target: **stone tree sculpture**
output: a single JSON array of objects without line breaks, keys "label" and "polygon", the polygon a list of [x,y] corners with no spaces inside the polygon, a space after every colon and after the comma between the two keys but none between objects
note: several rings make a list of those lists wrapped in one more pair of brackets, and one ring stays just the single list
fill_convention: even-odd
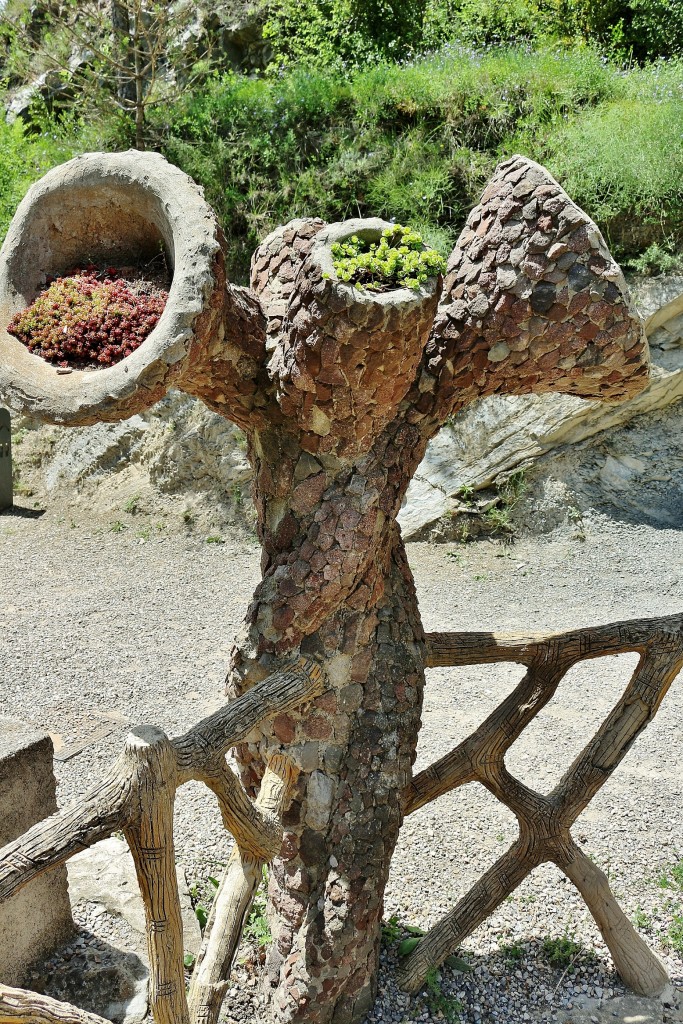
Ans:
[{"label": "stone tree sculpture", "polygon": [[[50,422],[68,425],[120,419],[148,407],[173,386],[195,396],[245,430],[252,467],[263,571],[228,666],[226,707],[173,740],[151,726],[134,730],[113,770],[81,803],[40,824],[0,853],[0,898],[5,898],[46,868],[122,827],[132,849],[147,910],[153,1009],[158,1024],[216,1021],[244,920],[265,862],[272,862],[268,905],[273,937],[264,980],[274,1021],[359,1021],[374,999],[384,888],[403,816],[456,785],[479,780],[516,810],[521,839],[406,961],[402,983],[411,991],[538,863],[553,858],[581,888],[627,981],[643,992],[661,991],[667,975],[621,914],[600,871],[573,846],[568,828],[647,722],[683,662],[680,617],[545,638],[425,634],[396,517],[409,482],[439,426],[466,404],[491,393],[565,392],[616,401],[635,395],[647,382],[647,349],[639,324],[630,311],[621,274],[596,227],[541,166],[517,156],[500,165],[461,234],[444,277],[419,288],[374,293],[342,283],[335,276],[330,245],[353,234],[376,240],[386,224],[374,219],[327,226],[316,220],[297,220],[269,235],[254,254],[250,290],[226,282],[224,238],[198,187],[158,155],[85,155],[51,172],[29,192],[15,217],[0,258],[0,328],[36,295],[47,276],[87,259],[114,261],[164,248],[174,274],[169,299],[158,326],[135,353],[107,370],[61,374],[0,331],[0,395],[11,405]],[[552,694],[569,666],[581,658],[634,648],[643,658],[623,700],[554,796],[535,795],[505,771],[503,754]],[[212,788],[236,844],[209,920],[187,1000],[184,989],[178,900],[173,865],[172,816],[175,789],[191,778]],[[529,666],[526,678],[491,718],[448,758],[412,778],[426,666],[496,660],[517,660]],[[93,1019],[33,994],[0,989],[0,1019]],[[225,762],[227,749],[236,748],[241,784]]]}]

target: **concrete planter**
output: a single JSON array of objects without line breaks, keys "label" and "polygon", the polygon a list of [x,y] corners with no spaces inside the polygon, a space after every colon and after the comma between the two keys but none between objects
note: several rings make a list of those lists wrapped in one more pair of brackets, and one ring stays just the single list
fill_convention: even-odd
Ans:
[{"label": "concrete planter", "polygon": [[[131,151],[117,154],[87,154],[54,169],[30,189],[14,217],[0,255],[0,391],[9,405],[55,423],[70,425],[125,418],[152,405],[178,380],[192,360],[192,346],[200,345],[221,321],[225,299],[224,261],[215,217],[197,186],[186,175],[158,155]],[[112,367],[92,371],[74,370],[65,374],[29,351],[5,330],[13,315],[30,304],[44,287],[48,275],[57,275],[87,262],[124,265],[154,256],[162,247],[173,276],[167,304],[160,321],[137,351]]]},{"label": "concrete planter", "polygon": [[[282,399],[283,412],[296,417],[313,436],[313,450],[347,457],[358,452],[386,426],[413,381],[432,324],[441,288],[441,278],[434,277],[419,289],[396,288],[383,293],[360,289],[336,279],[330,247],[355,235],[369,241],[379,241],[382,231],[392,225],[380,219],[346,221],[325,227],[316,234],[306,259],[301,263],[289,301],[283,329],[284,338],[273,368],[283,384],[289,384],[287,396]],[[333,435],[330,430],[330,423],[336,424]]]}]

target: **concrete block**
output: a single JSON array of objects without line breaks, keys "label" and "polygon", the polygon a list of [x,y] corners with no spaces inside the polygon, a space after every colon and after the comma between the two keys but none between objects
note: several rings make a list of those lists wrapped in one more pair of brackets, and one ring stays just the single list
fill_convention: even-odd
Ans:
[{"label": "concrete block", "polygon": [[[36,879],[0,907],[0,982],[10,985],[21,985],[31,964],[48,954],[70,937],[75,930],[69,901],[66,868],[58,867]],[[22,722],[0,716],[0,847],[17,838],[36,822],[57,811],[52,741],[48,735]]]}]

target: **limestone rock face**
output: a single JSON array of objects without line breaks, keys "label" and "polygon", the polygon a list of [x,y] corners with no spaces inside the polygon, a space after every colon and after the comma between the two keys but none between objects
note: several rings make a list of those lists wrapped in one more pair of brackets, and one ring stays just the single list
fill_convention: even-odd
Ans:
[{"label": "limestone rock face", "polygon": [[20,471],[20,478],[47,502],[68,495],[77,502],[80,493],[90,501],[99,495],[103,506],[119,509],[132,495],[150,493],[158,495],[161,505],[166,499],[160,495],[178,496],[191,507],[233,507],[247,489],[252,474],[246,458],[244,437],[238,428],[207,408],[202,402],[173,390],[150,410],[113,425],[104,423],[64,430],[58,427],[42,426],[27,417],[15,418],[12,423],[14,460]]}]

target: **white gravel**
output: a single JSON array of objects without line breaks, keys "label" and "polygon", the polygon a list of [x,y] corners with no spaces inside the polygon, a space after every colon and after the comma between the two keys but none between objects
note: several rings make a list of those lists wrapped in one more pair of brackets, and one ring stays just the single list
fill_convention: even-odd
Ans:
[{"label": "white gravel", "polygon": [[[118,509],[102,520],[90,520],[55,506],[40,518],[0,515],[0,712],[41,724],[71,743],[78,712],[119,713],[131,724],[153,722],[175,735],[217,704],[231,643],[258,575],[258,548],[244,535],[217,545],[157,516],[124,516]],[[683,610],[683,531],[622,523],[602,515],[585,515],[583,542],[566,529],[506,546],[491,541],[469,546],[412,544],[409,549],[426,629],[564,629],[631,617],[664,615]],[[587,1013],[622,990],[606,950],[580,898],[556,870],[543,867],[465,943],[462,953],[474,970],[465,974],[445,968],[439,982],[441,994],[462,1004],[461,1012],[431,996],[405,997],[393,982],[396,942],[384,951],[379,997],[371,1021],[428,1021],[450,1016],[463,1022],[565,1021],[559,1011],[584,1006]],[[683,987],[683,963],[666,938],[674,916],[683,914],[681,889],[661,887],[659,879],[683,857],[682,761],[683,757],[683,677],[678,677],[656,718],[576,824],[573,834],[605,870],[628,915],[636,914],[642,932],[666,962],[677,986]],[[515,833],[514,817],[480,786],[468,786],[415,813],[404,824],[387,892],[385,917],[425,928],[439,919],[504,849]],[[601,722],[627,680],[634,656],[581,665],[566,677],[558,694],[509,753],[508,766],[534,787],[547,791]],[[417,770],[450,749],[500,702],[521,675],[518,667],[505,665],[429,672]],[[210,795],[199,786],[186,786],[178,800],[177,851],[189,879],[205,880],[227,856],[229,846]],[[78,797],[119,750],[127,726],[118,723],[110,734],[56,767],[61,805]],[[568,970],[550,965],[546,940],[561,936],[575,941]],[[683,1020],[679,1009],[668,1007],[663,1020]],[[113,533],[109,525],[123,518],[129,529]]]}]

